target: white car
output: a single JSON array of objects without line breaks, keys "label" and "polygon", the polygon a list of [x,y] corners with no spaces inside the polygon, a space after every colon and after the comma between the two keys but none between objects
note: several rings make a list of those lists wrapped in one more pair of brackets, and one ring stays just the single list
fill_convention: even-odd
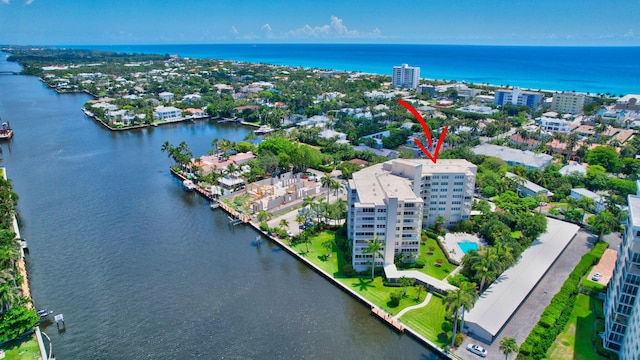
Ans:
[{"label": "white car", "polygon": [[595,281],[596,282],[600,280],[601,276],[601,274],[597,272],[595,273],[594,273],[592,277],[592,281]]},{"label": "white car", "polygon": [[468,344],[467,346],[467,350],[483,358],[487,356],[487,350],[482,347],[478,345],[472,344]]}]

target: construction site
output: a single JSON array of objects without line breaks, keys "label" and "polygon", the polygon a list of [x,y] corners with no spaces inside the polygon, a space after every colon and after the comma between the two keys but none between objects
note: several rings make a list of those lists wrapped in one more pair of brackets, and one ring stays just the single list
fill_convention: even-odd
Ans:
[{"label": "construction site", "polygon": [[302,173],[296,174],[289,172],[275,177],[266,179],[249,184],[246,188],[246,193],[251,195],[252,201],[251,208],[254,214],[258,213],[261,209],[271,212],[276,212],[290,204],[303,199],[308,196],[313,196],[318,195],[321,191],[321,184],[312,178],[304,178]]}]

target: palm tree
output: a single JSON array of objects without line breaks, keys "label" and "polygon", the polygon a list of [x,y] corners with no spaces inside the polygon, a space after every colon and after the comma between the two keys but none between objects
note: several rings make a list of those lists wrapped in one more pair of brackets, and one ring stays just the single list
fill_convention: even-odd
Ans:
[{"label": "palm tree", "polygon": [[417,292],[417,296],[416,300],[420,301],[421,293],[425,291],[426,291],[426,289],[424,285],[420,284],[416,285],[415,284],[415,288]]},{"label": "palm tree", "polygon": [[290,225],[289,222],[285,219],[284,218],[280,220],[279,225],[279,226],[281,229],[286,231]]},{"label": "palm tree", "polygon": [[299,224],[297,225],[301,225],[305,223],[306,221],[306,220],[303,215],[302,216],[299,212],[295,219],[295,222]]},{"label": "palm tree", "polygon": [[611,232],[619,227],[619,222],[613,214],[607,210],[605,210],[596,216],[593,227],[596,229],[600,228],[599,237],[599,241],[602,241],[602,236]]},{"label": "palm tree", "polygon": [[591,198],[584,196],[578,201],[579,207],[580,205],[583,209],[583,223],[585,218],[587,209],[591,209],[595,204],[595,201]]},{"label": "palm tree", "polygon": [[329,198],[331,187],[332,182],[334,181],[330,174],[325,172],[323,177],[321,177],[320,182],[321,182],[321,186],[327,189],[328,193],[327,194],[327,201],[329,201]]},{"label": "palm tree", "polygon": [[383,244],[379,240],[377,236],[372,240],[365,240],[368,246],[362,250],[364,254],[371,254],[371,258],[372,280],[374,279],[375,261],[376,256],[384,257],[382,252],[382,248]]},{"label": "palm tree", "polygon": [[403,296],[406,296],[407,290],[408,287],[414,284],[414,279],[412,278],[407,278],[406,276],[402,276],[400,279],[400,283],[402,284],[403,288]]},{"label": "palm tree", "polygon": [[475,291],[476,285],[473,283],[463,282],[457,290],[447,292],[446,296],[442,300],[442,301],[446,308],[448,313],[452,314],[454,322],[453,327],[453,333],[451,345],[453,347],[456,335],[458,322],[458,316],[460,312],[464,313],[465,309],[471,309],[475,302],[477,295]]},{"label": "palm tree", "polygon": [[508,358],[508,355],[512,353],[516,353],[520,350],[515,339],[510,337],[505,337],[500,341],[500,345],[499,348],[505,355],[505,360],[509,359]]},{"label": "palm tree", "polygon": [[308,196],[303,199],[303,201],[302,206],[305,207],[313,207],[313,206],[317,201],[317,196]]},{"label": "palm tree", "polygon": [[477,276],[482,276],[481,282],[479,290],[480,294],[484,290],[484,286],[486,282],[487,277],[495,275],[502,261],[496,256],[494,252],[488,248],[487,248],[477,253],[481,255],[473,260],[476,260],[472,263],[472,267],[476,272]]},{"label": "palm tree", "polygon": [[257,217],[258,221],[261,222],[267,221],[271,219],[272,218],[272,214],[266,210],[263,209],[258,212]]}]

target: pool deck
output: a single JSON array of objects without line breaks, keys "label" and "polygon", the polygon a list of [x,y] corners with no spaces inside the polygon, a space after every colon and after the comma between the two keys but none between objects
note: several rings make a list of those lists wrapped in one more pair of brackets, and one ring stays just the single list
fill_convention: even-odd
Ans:
[{"label": "pool deck", "polygon": [[478,244],[478,248],[484,247],[486,244],[482,241],[475,235],[464,233],[446,233],[443,242],[444,246],[448,249],[449,257],[461,263],[464,254],[458,243],[459,242],[467,241],[472,242]]}]

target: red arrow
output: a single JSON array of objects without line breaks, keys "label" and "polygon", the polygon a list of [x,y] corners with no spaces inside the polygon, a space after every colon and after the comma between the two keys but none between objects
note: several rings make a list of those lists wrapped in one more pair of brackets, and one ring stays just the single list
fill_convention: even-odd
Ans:
[{"label": "red arrow", "polygon": [[[432,139],[429,128],[428,126],[419,112],[409,104],[401,99],[397,100],[400,105],[404,107],[412,113],[416,118],[419,122],[422,127],[429,145],[429,147],[432,147]],[[436,164],[439,152],[446,135],[449,126],[445,126],[438,140],[434,154],[432,155],[418,139],[416,138],[413,139],[417,146],[422,150],[424,154]]]}]

